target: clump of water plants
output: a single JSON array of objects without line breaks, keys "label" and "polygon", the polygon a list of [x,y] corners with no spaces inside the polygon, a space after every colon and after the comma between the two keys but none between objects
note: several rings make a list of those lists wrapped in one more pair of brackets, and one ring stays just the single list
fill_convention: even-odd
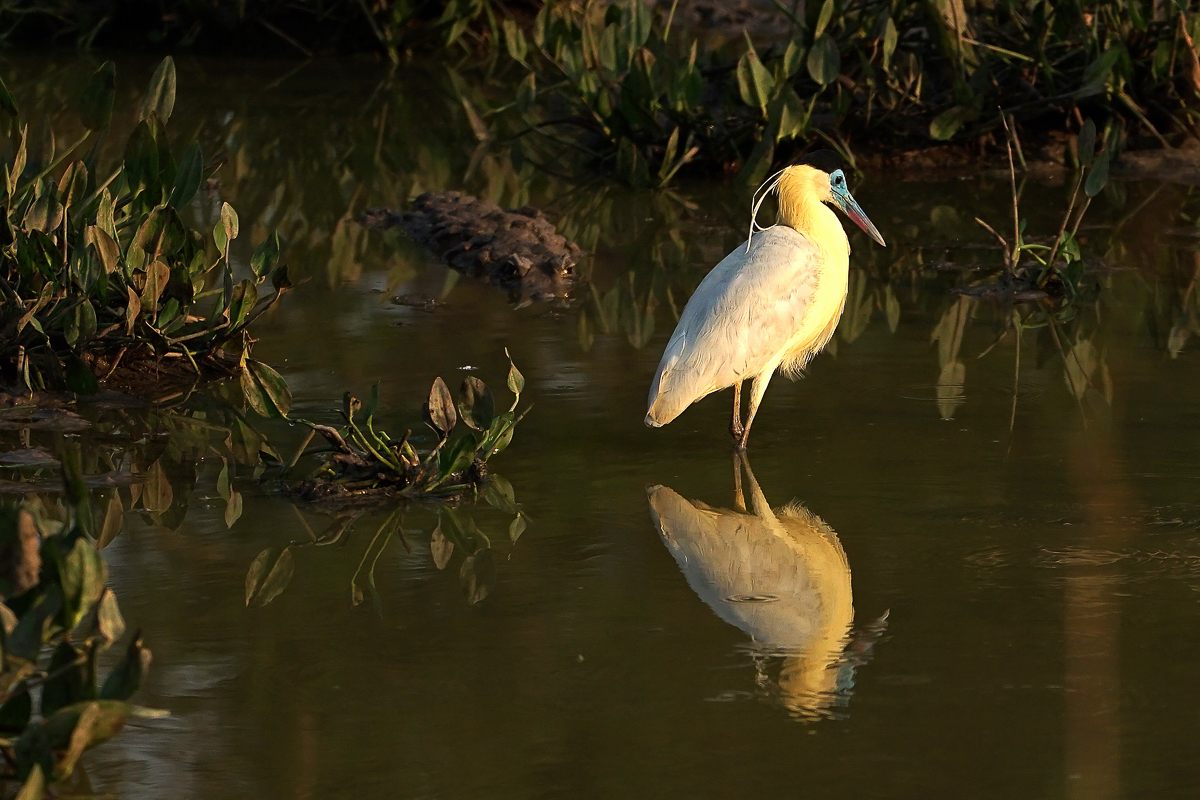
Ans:
[{"label": "clump of water plants", "polygon": [[151,661],[151,652],[143,645],[140,631],[132,633],[121,661],[101,680],[97,669],[97,655],[123,637],[126,626],[112,590],[107,587],[107,569],[93,538],[95,531],[77,444],[62,451],[65,496],[61,504],[51,504],[35,496],[0,506],[0,646],[0,754],[0,780],[20,782],[19,798],[40,799],[51,785],[72,775],[83,752],[113,737],[131,717],[165,717],[167,712],[139,707],[128,702],[144,680]]},{"label": "clump of water plants", "polygon": [[549,0],[528,29],[509,19],[502,25],[506,55],[527,73],[507,104],[472,114],[472,127],[512,107],[527,117],[520,144],[535,135],[567,149],[593,154],[592,164],[632,185],[665,185],[684,167],[742,173],[745,183],[756,184],[772,164],[819,137],[842,151],[853,165],[852,149],[907,151],[943,142],[971,143],[958,159],[977,155],[999,143],[1004,119],[1011,119],[1042,145],[1049,133],[1077,134],[1082,112],[1113,120],[1123,137],[1166,146],[1198,133],[1200,15],[1183,5],[1132,2],[1102,5],[1004,2],[969,7],[960,0],[860,3],[831,0],[805,3],[799,15],[777,2],[787,32],[757,45],[748,36],[705,47],[676,13],[679,4],[629,2],[579,3]]},{"label": "clump of water plants", "polygon": [[1040,299],[1049,293],[1074,298],[1080,293],[1084,264],[1078,233],[1084,216],[1091,202],[1104,188],[1108,180],[1109,164],[1116,154],[1117,132],[1110,127],[1105,132],[1098,152],[1096,126],[1090,118],[1083,122],[1077,144],[1077,158],[1080,165],[1059,230],[1055,236],[1037,239],[1026,233],[1026,220],[1020,216],[1018,189],[1013,149],[1020,146],[1009,133],[1008,150],[1012,198],[1012,219],[1011,240],[982,219],[975,220],[997,239],[1002,249],[1004,271],[1001,286],[978,284],[956,290],[962,294],[1002,294],[1018,301]]},{"label": "clump of water plants", "polygon": [[62,389],[88,394],[104,386],[159,400],[182,392],[181,388],[210,378],[246,375],[250,381],[280,382],[272,369],[249,358],[248,327],[291,287],[279,237],[272,234],[253,251],[248,278],[235,279],[229,251],[239,232],[238,215],[228,203],[222,204],[219,221],[211,232],[194,229],[181,216],[213,171],[197,143],[172,149],[165,128],[175,106],[176,78],[172,59],[161,62],[140,102],[137,122],[116,164],[102,163],[116,95],[116,68],[108,61],[94,73],[77,103],[84,133],[59,151],[51,133],[36,149],[11,93],[0,83],[0,116],[7,116],[9,149],[0,192],[0,383],[33,391]]},{"label": "clump of water plants", "polygon": [[[378,383],[373,388],[366,404],[346,392],[340,412],[345,424],[341,429],[293,418],[312,430],[291,462],[295,465],[316,434],[321,434],[328,446],[314,453],[322,465],[294,488],[301,497],[311,500],[367,500],[396,496],[408,498],[450,498],[479,491],[488,481],[487,460],[509,447],[516,428],[528,411],[516,412],[526,380],[511,361],[506,384],[514,396],[508,410],[497,412],[496,400],[484,382],[472,375],[464,379],[456,403],[443,379],[436,378],[422,411],[424,420],[436,436],[436,444],[422,453],[413,443],[411,429],[398,438],[374,427],[379,404]],[[453,436],[460,420],[466,430]]]}]

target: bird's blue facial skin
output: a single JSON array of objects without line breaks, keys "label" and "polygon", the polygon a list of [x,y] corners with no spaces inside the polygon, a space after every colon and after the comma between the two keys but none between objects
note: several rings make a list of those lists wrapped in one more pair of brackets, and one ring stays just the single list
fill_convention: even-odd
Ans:
[{"label": "bird's blue facial skin", "polygon": [[886,246],[884,239],[878,230],[866,215],[850,193],[843,170],[839,169],[830,174],[831,200],[854,222],[881,245]]}]

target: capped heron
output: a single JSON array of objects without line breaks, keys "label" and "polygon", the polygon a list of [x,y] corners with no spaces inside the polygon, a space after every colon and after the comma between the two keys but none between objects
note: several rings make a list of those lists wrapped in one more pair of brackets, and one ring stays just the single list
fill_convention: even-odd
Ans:
[{"label": "capped heron", "polygon": [[[882,246],[886,242],[849,192],[838,155],[830,151],[816,151],[800,163],[782,169],[765,182],[754,195],[749,239],[712,268],[689,300],[668,343],[651,386],[645,424],[656,428],[671,422],[691,404],[713,392],[734,386],[734,398],[730,429],[738,450],[745,450],[751,426],[772,374],[780,368],[793,377],[830,341],[844,308],[847,294],[849,243],[840,222],[826,203],[835,205]],[[771,191],[778,192],[779,224],[763,229],[755,221],[760,204]],[[748,412],[744,425],[741,419],[741,384],[752,378]]]}]

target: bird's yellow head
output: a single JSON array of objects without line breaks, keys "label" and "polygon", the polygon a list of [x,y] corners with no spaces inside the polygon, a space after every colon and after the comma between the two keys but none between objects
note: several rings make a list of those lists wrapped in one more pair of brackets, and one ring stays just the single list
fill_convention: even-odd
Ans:
[{"label": "bird's yellow head", "polygon": [[828,203],[837,207],[877,242],[886,247],[883,237],[866,215],[850,193],[837,156],[829,151],[818,151],[801,163],[783,169],[763,185],[766,190],[776,188],[778,192],[779,218],[781,223],[802,231],[810,229],[816,207],[821,203]]}]

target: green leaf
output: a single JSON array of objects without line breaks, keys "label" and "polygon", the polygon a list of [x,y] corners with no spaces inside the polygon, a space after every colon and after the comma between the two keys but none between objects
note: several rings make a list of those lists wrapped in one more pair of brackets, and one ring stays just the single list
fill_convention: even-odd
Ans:
[{"label": "green leaf", "polygon": [[521,82],[518,87],[516,94],[516,106],[518,110],[524,113],[529,111],[535,104],[537,97],[536,74],[531,71]]},{"label": "green leaf", "polygon": [[224,514],[224,519],[227,529],[231,528],[241,516],[243,509],[243,496],[235,490],[231,490]]},{"label": "green leaf", "polygon": [[256,248],[251,258],[251,269],[257,277],[264,278],[274,270],[278,261],[281,250],[281,240],[278,233],[272,233]]},{"label": "green leaf", "polygon": [[814,40],[819,38],[824,34],[827,27],[832,18],[834,11],[834,0],[824,0],[813,34]]},{"label": "green leaf", "polygon": [[885,73],[890,72],[891,60],[898,43],[898,32],[893,20],[889,17],[885,25],[885,30],[883,39],[882,58],[882,68]]},{"label": "green leaf", "polygon": [[509,525],[509,534],[511,542],[515,544],[518,539],[527,528],[527,524],[523,514],[518,514]]},{"label": "green leaf", "polygon": [[290,410],[292,399],[291,391],[285,379],[274,369],[263,362],[255,360],[248,360],[248,367],[259,384],[263,393],[273,406],[276,413],[268,416],[286,417]]},{"label": "green leaf", "polygon": [[523,32],[512,18],[505,18],[502,23],[506,47],[510,58],[524,65],[528,48]]},{"label": "green leaf", "polygon": [[628,51],[631,55],[645,45],[651,33],[652,12],[648,4],[641,2],[634,2],[627,5],[623,27],[623,31],[626,36]]},{"label": "green leaf", "polygon": [[739,90],[743,102],[750,106],[759,108],[765,111],[766,106],[770,100],[775,84],[774,79],[764,66],[751,45],[738,62],[737,75]]},{"label": "green leaf", "polygon": [[802,102],[792,87],[788,86],[784,91],[782,97],[782,109],[777,137],[777,142],[787,139],[801,137],[808,129],[808,113]]},{"label": "green leaf", "polygon": [[177,170],[175,184],[167,202],[172,208],[183,209],[192,199],[198,190],[202,180],[203,157],[199,144],[193,141],[186,150]]},{"label": "green leaf", "polygon": [[75,540],[69,551],[61,556],[58,564],[59,578],[63,599],[62,626],[68,630],[75,627],[94,604],[98,603],[105,589],[107,578],[107,567],[99,552],[90,541],[81,536]]},{"label": "green leaf", "polygon": [[1108,179],[1110,159],[1109,152],[1105,149],[1096,159],[1085,180],[1084,188],[1088,197],[1093,198],[1102,191]]},{"label": "green leaf", "polygon": [[510,369],[507,378],[507,386],[514,394],[519,396],[525,387],[525,380],[521,372],[517,369],[508,351],[505,347],[505,355],[510,359]]},{"label": "green leaf", "polygon": [[229,321],[231,326],[238,326],[244,323],[258,301],[258,295],[257,288],[251,280],[247,279],[240,282],[235,286],[231,295],[229,309]]},{"label": "green leaf", "polygon": [[1077,143],[1077,149],[1079,161],[1083,167],[1087,167],[1091,165],[1095,155],[1096,129],[1093,119],[1089,118],[1084,121],[1079,133]]},{"label": "green leaf", "polygon": [[141,103],[139,119],[145,120],[156,114],[159,120],[164,124],[168,121],[174,108],[176,92],[176,71],[172,57],[167,55],[155,70]]},{"label": "green leaf", "polygon": [[139,688],[148,672],[152,659],[152,652],[143,646],[141,630],[135,632],[128,646],[124,657],[109,674],[99,692],[99,700],[128,700]]},{"label": "green leaf", "polygon": [[239,222],[237,213],[227,201],[222,204],[219,222],[214,227],[213,233],[218,248],[222,256],[228,259],[228,246],[237,237],[239,230]]},{"label": "green leaf", "polygon": [[116,91],[115,81],[116,69],[113,61],[105,61],[93,75],[85,87],[79,102],[79,112],[83,125],[90,130],[97,131],[107,127],[111,119]]},{"label": "green leaf", "polygon": [[243,397],[250,409],[260,416],[268,418],[273,416],[269,402],[251,373],[249,367],[245,365],[239,375],[239,384]]},{"label": "green leaf", "polygon": [[1085,69],[1080,88],[1076,92],[1076,97],[1083,98],[1098,94],[1103,90],[1108,78],[1122,51],[1121,47],[1112,47],[1105,51]]},{"label": "green leaf", "polygon": [[955,106],[937,115],[931,122],[929,128],[930,134],[933,139],[940,141],[950,140],[956,133],[968,119],[974,116],[974,110],[967,106]]},{"label": "green leaf", "polygon": [[454,403],[447,386],[441,378],[437,377],[433,383],[428,400],[422,409],[425,422],[431,426],[441,438],[445,438],[457,421]]},{"label": "green leaf", "polygon": [[159,165],[158,161],[159,151],[152,130],[146,121],[141,121],[134,129],[127,143],[124,155],[125,176],[130,188],[136,190],[139,186],[155,190],[159,188],[158,183]]},{"label": "green leaf", "polygon": [[245,585],[245,601],[247,606],[262,607],[272,601],[284,590],[292,578],[294,571],[294,562],[289,548],[285,548],[281,551],[273,547],[263,551],[256,557],[247,574]]},{"label": "green leaf", "polygon": [[805,48],[801,39],[795,38],[790,41],[785,51],[782,62],[783,77],[790,80],[797,73],[804,62]]},{"label": "green leaf", "polygon": [[815,39],[808,55],[807,62],[808,72],[813,79],[823,87],[828,85],[836,79],[840,73],[840,53],[836,40],[828,34],[822,34]]},{"label": "green leaf", "polygon": [[478,443],[472,434],[464,433],[448,447],[444,448],[439,454],[439,467],[438,478],[440,482],[449,476],[465,469],[473,462],[475,454],[478,449]]},{"label": "green leaf", "polygon": [[458,407],[458,415],[467,426],[477,431],[483,431],[489,428],[495,415],[495,407],[493,398],[489,390],[482,380],[473,376],[468,376],[461,386]]}]

